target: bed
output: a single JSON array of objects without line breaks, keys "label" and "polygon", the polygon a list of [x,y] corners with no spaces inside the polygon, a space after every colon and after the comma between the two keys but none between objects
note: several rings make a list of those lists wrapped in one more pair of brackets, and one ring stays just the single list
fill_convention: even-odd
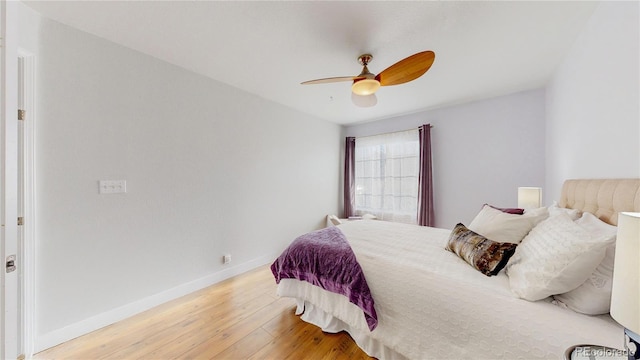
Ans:
[{"label": "bed", "polygon": [[[367,311],[367,303],[349,292],[327,291],[318,278],[300,280],[290,276],[280,276],[281,261],[286,252],[271,266],[278,282],[277,295],[296,299],[298,313],[304,321],[314,324],[330,334],[345,330],[368,355],[381,359],[458,359],[463,358],[486,359],[561,359],[568,347],[578,344],[594,344],[623,349],[623,330],[608,314],[586,315],[568,307],[570,296],[549,296],[522,286],[518,271],[527,264],[526,249],[540,242],[534,241],[552,223],[567,222],[566,217],[577,215],[569,221],[587,217],[584,213],[612,228],[617,222],[617,213],[623,211],[640,211],[640,179],[603,179],[599,180],[569,180],[564,183],[561,197],[553,207],[539,209],[538,218],[515,249],[515,254],[492,276],[483,273],[452,251],[445,250],[453,237],[451,229],[442,229],[372,220],[348,221],[337,227],[346,239],[356,258],[368,286],[362,293],[370,292],[375,312]],[[603,266],[615,241],[610,239],[608,243],[599,244],[598,270]],[[549,247],[560,246],[565,242],[554,235]],[[562,214],[549,221],[551,211]]]}]

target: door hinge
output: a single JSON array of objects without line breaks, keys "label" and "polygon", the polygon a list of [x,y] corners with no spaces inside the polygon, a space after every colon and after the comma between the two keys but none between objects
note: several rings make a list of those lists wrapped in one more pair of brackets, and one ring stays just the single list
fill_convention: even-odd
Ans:
[{"label": "door hinge", "polygon": [[22,110],[20,108],[18,111],[18,120],[25,120],[26,116],[26,110]]},{"label": "door hinge", "polygon": [[18,217],[17,220],[17,225],[20,226],[24,224],[24,218],[22,217]]},{"label": "door hinge", "polygon": [[15,255],[11,255],[6,258],[5,269],[6,267],[6,273],[8,273],[12,272],[16,270],[16,264],[15,259],[16,261],[16,257]]}]

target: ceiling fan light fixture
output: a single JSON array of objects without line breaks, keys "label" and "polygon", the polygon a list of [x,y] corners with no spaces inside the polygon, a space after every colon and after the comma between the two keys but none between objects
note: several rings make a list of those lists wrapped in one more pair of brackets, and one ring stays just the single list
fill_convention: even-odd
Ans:
[{"label": "ceiling fan light fixture", "polygon": [[363,67],[361,73],[356,76],[346,76],[316,79],[303,82],[300,84],[319,84],[352,81],[352,102],[358,106],[367,107],[375,105],[377,101],[375,94],[380,86],[388,86],[402,84],[416,79],[424,74],[432,65],[435,59],[435,52],[427,50],[412,55],[397,62],[376,75],[369,71],[367,66],[374,57],[370,54],[363,54],[358,57],[358,61]]},{"label": "ceiling fan light fixture", "polygon": [[357,95],[364,96],[374,94],[378,90],[380,86],[380,82],[374,79],[368,78],[364,78],[366,79],[355,80],[352,86],[352,92]]}]

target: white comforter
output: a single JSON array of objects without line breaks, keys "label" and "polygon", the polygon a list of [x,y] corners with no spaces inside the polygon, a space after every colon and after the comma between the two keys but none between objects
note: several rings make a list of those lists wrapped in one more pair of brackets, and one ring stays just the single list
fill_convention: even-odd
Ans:
[{"label": "white comforter", "polygon": [[[493,277],[487,277],[444,248],[450,232],[446,230],[379,221],[363,221],[346,222],[340,226],[350,243],[364,272],[375,302],[380,325],[370,333],[361,310],[340,295],[329,293],[317,287],[295,280],[282,281],[277,292],[282,296],[294,297],[304,302],[309,309],[318,308],[334,318],[341,326],[327,326],[327,331],[346,330],[350,332],[358,344],[373,356],[418,359],[534,359],[561,359],[568,346],[579,344],[595,344],[623,348],[623,330],[607,315],[597,317],[582,315],[553,304],[550,299],[534,302],[521,300],[510,292],[507,275],[502,272]],[[378,351],[380,343],[388,349]]]}]

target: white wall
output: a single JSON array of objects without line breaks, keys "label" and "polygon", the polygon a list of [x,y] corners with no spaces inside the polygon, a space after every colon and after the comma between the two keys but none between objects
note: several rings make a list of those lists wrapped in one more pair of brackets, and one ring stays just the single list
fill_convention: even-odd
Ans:
[{"label": "white wall", "polygon": [[19,46],[22,50],[26,50],[28,52],[36,52],[38,45],[40,15],[36,12],[27,6],[21,1],[15,1],[13,5],[17,7],[19,28],[18,39]]},{"label": "white wall", "polygon": [[[39,26],[37,105],[36,177],[37,181],[37,346],[39,350],[231,275],[272,261],[295,236],[322,226],[325,214],[338,212],[341,135],[341,127],[306,115],[50,20],[41,19]],[[98,180],[127,180],[127,194],[98,195]],[[221,258],[226,252],[233,255],[232,265],[222,265]]]},{"label": "white wall", "polygon": [[547,88],[546,141],[547,148],[546,175],[546,199],[558,198],[563,180],[571,178],[640,178],[640,156],[639,51],[639,2],[601,2],[567,55],[564,62],[556,71]]},{"label": "white wall", "polygon": [[363,136],[407,129],[428,123],[434,126],[431,133],[432,145],[435,219],[437,227],[452,228],[459,222],[468,225],[484,203],[505,207],[515,207],[517,203],[517,186],[544,186],[544,90],[534,90],[475,102],[347,127],[346,136]]}]

